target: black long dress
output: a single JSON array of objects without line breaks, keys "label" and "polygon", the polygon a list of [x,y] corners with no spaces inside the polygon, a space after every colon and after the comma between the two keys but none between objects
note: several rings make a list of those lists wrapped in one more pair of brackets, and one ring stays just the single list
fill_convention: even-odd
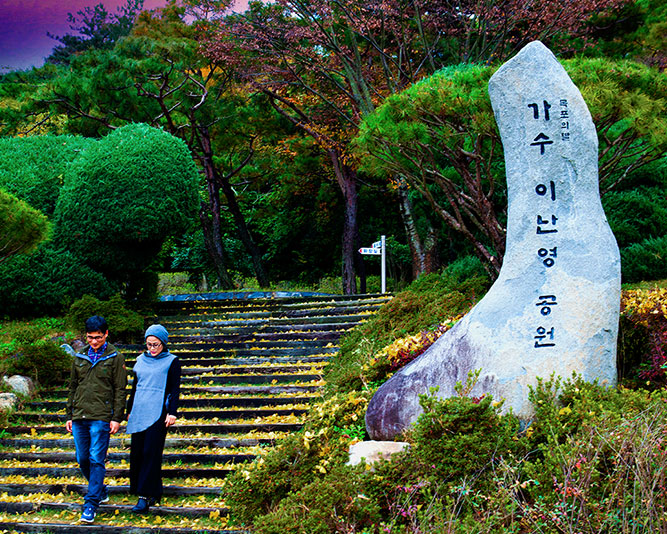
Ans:
[{"label": "black long dress", "polygon": [[[172,362],[168,371],[162,413],[156,422],[144,431],[131,434],[130,469],[130,493],[152,499],[157,503],[162,495],[162,458],[167,431],[165,423],[166,414],[177,416],[180,387],[181,365],[177,356]],[[136,391],[137,380],[135,375],[134,377],[127,411],[128,415],[131,411]]]}]

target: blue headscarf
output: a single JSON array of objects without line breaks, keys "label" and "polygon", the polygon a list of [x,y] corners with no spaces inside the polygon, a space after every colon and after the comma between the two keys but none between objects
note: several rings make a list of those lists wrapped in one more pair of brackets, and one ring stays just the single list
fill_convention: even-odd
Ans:
[{"label": "blue headscarf", "polygon": [[164,345],[168,344],[169,335],[165,327],[159,324],[154,324],[149,326],[145,333],[144,339],[148,338],[149,336],[153,336],[159,339]]}]

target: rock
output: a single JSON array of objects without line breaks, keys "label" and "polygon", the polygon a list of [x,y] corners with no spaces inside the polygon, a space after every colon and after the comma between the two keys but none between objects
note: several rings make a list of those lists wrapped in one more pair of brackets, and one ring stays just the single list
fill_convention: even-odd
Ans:
[{"label": "rock", "polygon": [[68,354],[73,357],[75,356],[75,352],[74,348],[71,345],[64,343],[60,345],[61,350],[62,349]]},{"label": "rock", "polygon": [[4,411],[13,410],[16,406],[18,404],[19,400],[16,394],[12,393],[0,393],[0,411]]},{"label": "rock", "polygon": [[369,465],[374,463],[381,459],[388,459],[392,455],[405,449],[410,445],[406,442],[382,441],[364,441],[353,444],[350,448],[349,453],[349,459],[347,465],[357,465],[364,460]]},{"label": "rock", "polygon": [[540,42],[532,42],[498,70],[489,82],[489,92],[504,146],[508,189],[507,250],[498,279],[480,302],[465,317],[421,355],[380,387],[370,403],[366,415],[366,427],[372,439],[390,439],[409,428],[422,411],[417,397],[437,385],[439,397],[454,397],[456,381],[466,382],[469,372],[481,369],[480,377],[470,396],[492,395],[496,399],[506,399],[502,409],[510,410],[526,422],[533,414],[527,395],[538,377],[547,378],[553,374],[569,379],[574,371],[586,380],[613,386],[616,380],[616,348],[620,303],[620,257],[617,244],[605,217],[599,195],[596,130],[582,96],[551,52]]},{"label": "rock", "polygon": [[74,350],[75,352],[79,351],[85,347],[86,343],[81,340],[77,339],[75,339],[71,344],[71,346]]},{"label": "rock", "polygon": [[9,378],[5,376],[3,378],[4,383],[11,387],[13,391],[28,396],[32,396],[35,391],[35,387],[33,381],[28,377],[20,375],[14,375]]}]

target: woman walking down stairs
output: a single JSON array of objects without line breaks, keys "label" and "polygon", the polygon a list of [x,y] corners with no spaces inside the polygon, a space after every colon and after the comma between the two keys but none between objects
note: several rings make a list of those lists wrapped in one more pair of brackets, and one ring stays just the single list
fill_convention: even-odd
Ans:
[{"label": "woman walking down stairs", "polygon": [[[151,507],[147,516],[130,513],[136,499],[129,494],[129,436],[122,430],[111,439],[107,464],[108,502],[100,506],[94,525],[79,524],[80,505],[86,486],[75,461],[73,441],[64,429],[66,389],[43,392],[41,400],[27,404],[22,412],[15,413],[0,438],[0,532],[39,532],[60,533],[95,532],[112,534],[152,532],[179,534],[241,532],[227,525],[228,510],[224,502],[224,477],[243,463],[252,461],[285,436],[300,429],[304,414],[323,386],[322,369],[337,350],[340,337],[391,298],[387,296],[362,295],[358,296],[265,298],[160,302],[159,315],[147,322],[161,322],[170,332],[170,350],[179,356],[182,364],[181,399],[177,424],[169,429],[163,460],[164,493],[160,505]],[[130,369],[143,345],[122,347]]]}]

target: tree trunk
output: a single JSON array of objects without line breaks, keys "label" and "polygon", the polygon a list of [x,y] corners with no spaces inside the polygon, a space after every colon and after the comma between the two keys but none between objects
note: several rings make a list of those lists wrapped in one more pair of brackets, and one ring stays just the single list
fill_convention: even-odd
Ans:
[{"label": "tree trunk", "polygon": [[342,241],[342,282],[344,294],[353,294],[357,293],[355,262],[355,255],[357,251],[358,223],[357,219],[358,211],[358,199],[356,181],[356,172],[341,161],[340,154],[334,149],[330,149],[329,154],[333,164],[335,175],[345,201],[345,211]]},{"label": "tree trunk", "polygon": [[233,217],[239,237],[250,255],[252,260],[253,266],[258,282],[261,287],[269,287],[268,278],[262,264],[261,253],[251,236],[237,200],[236,195],[228,179],[228,177],[219,173],[216,168],[213,161],[212,146],[208,129],[204,127],[199,127],[199,139],[203,154],[202,161],[206,174],[207,180],[213,180],[218,188],[221,188],[224,195],[227,201],[227,206]]},{"label": "tree trunk", "polygon": [[259,285],[264,288],[269,287],[269,280],[263,267],[261,251],[252,238],[245,222],[245,219],[236,200],[236,196],[228,180],[223,176],[218,176],[220,185],[222,186],[222,190],[227,200],[227,206],[233,217],[235,222],[238,234],[252,260],[253,266]]},{"label": "tree trunk", "polygon": [[217,185],[214,181],[209,181],[207,176],[208,202],[202,202],[199,213],[206,247],[209,256],[213,263],[218,280],[218,284],[223,288],[233,288],[233,283],[227,271],[224,250],[222,244],[222,233],[220,216],[219,195],[219,189]]},{"label": "tree trunk", "polygon": [[407,185],[401,183],[398,189],[400,214],[402,219],[411,253],[412,261],[412,272],[413,280],[416,280],[422,274],[434,272],[438,269],[439,265],[437,255],[438,238],[435,230],[429,221],[427,221],[427,235],[423,240],[418,231],[414,218],[412,207],[412,203],[409,198]]}]

